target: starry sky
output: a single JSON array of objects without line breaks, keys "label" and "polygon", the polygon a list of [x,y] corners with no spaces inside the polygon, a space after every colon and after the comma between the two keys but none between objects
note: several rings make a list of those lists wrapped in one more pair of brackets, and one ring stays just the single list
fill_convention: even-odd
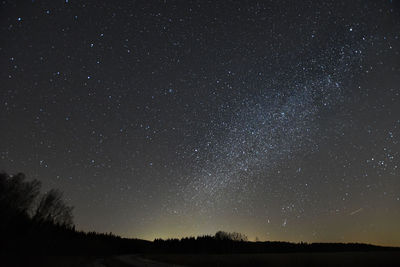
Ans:
[{"label": "starry sky", "polygon": [[109,1],[41,0],[17,1],[5,0],[0,2],[0,169],[11,173],[22,172],[42,182],[44,190],[60,188],[69,204],[73,205],[77,229],[110,232],[124,236],[147,239],[212,234],[219,230],[247,233],[249,239],[318,242],[361,242],[400,246],[400,53],[400,1],[170,1]]}]

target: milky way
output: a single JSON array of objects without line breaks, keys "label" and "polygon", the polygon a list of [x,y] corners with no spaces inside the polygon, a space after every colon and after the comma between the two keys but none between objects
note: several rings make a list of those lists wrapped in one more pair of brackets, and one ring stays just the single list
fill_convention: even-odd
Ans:
[{"label": "milky way", "polygon": [[[299,70],[294,70],[291,74],[299,80],[289,77],[286,81],[281,79],[272,84],[267,82],[257,95],[238,96],[234,103],[223,107],[225,113],[230,113],[224,121],[205,126],[211,130],[210,134],[206,136],[203,145],[193,149],[192,158],[196,163],[194,169],[195,173],[188,177],[189,182],[187,186],[182,189],[185,195],[185,205],[195,205],[202,213],[232,202],[249,201],[249,197],[257,186],[268,187],[270,181],[259,173],[267,173],[295,157],[299,157],[318,149],[321,134],[319,120],[323,112],[330,110],[339,111],[338,106],[343,104],[345,97],[343,83],[356,63],[362,62],[362,56],[357,54],[352,47],[346,49],[342,48],[340,54],[335,54],[333,48],[328,57],[326,54],[315,63],[321,70],[321,75],[316,71],[308,70],[303,67]],[[341,120],[340,127],[348,123],[344,120]],[[227,199],[226,195],[235,196]],[[279,76],[274,73],[270,76]],[[300,166],[298,172],[302,171]],[[327,62],[330,66],[326,67]]]}]

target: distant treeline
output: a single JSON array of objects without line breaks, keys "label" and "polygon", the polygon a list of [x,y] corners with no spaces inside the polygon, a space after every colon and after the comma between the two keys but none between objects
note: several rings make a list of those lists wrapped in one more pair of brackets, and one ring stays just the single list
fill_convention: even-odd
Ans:
[{"label": "distant treeline", "polygon": [[76,255],[102,257],[118,254],[149,253],[257,253],[280,252],[323,252],[356,251],[399,250],[399,248],[390,248],[364,244],[316,243],[262,242],[248,242],[245,235],[238,233],[231,233],[220,231],[213,236],[208,235],[204,236],[165,240],[157,239],[152,242],[138,239],[129,239],[109,234],[76,231],[72,218],[72,208],[63,201],[61,192],[57,190],[51,190],[44,194],[40,192],[41,185],[39,181],[35,180],[28,181],[23,174],[12,175],[2,172],[0,176],[0,256],[3,260],[7,258],[28,260],[30,256],[37,257],[52,255]]},{"label": "distant treeline", "polygon": [[220,239],[218,233],[214,236],[203,236],[178,239],[166,239],[168,240],[157,239],[153,241],[154,252],[167,253],[242,253],[281,253],[304,252],[334,252],[357,251],[382,251],[395,250],[399,252],[400,248],[386,247],[372,245],[359,243],[306,243],[304,242],[298,243],[271,241],[259,242],[251,242],[242,240]]}]

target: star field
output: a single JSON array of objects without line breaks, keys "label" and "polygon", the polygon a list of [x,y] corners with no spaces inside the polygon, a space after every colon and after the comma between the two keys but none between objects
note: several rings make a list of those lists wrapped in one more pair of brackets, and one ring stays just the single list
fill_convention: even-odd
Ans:
[{"label": "star field", "polygon": [[116,233],[123,236],[149,239],[214,233],[218,230],[243,232],[252,239],[318,242],[362,242],[400,246],[398,226],[400,222],[400,8],[398,1],[188,1],[33,1],[2,1],[0,11],[0,123],[0,168],[10,173],[22,172],[41,181],[45,189],[60,188],[69,204],[73,204],[77,229]]}]

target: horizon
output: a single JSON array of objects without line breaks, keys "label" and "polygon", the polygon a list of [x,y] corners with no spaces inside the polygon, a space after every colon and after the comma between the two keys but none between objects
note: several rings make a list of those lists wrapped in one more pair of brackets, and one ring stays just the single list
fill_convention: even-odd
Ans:
[{"label": "horizon", "polygon": [[[350,241],[342,242],[344,241],[328,241],[330,240],[322,241],[317,240],[313,241],[308,241],[300,240],[296,241],[290,240],[266,239],[264,240],[257,237],[259,236],[249,237],[246,233],[242,233],[235,231],[223,231],[229,233],[238,233],[243,234],[247,238],[242,242],[280,242],[298,244],[304,243],[307,244],[316,244],[320,243],[325,244],[360,244],[385,247],[400,248],[400,245],[385,243],[380,244],[376,243],[363,242],[358,240]],[[141,238],[133,236],[124,236],[111,232],[105,233],[99,232],[95,232],[101,234],[108,234],[110,233],[118,237],[129,239],[135,239],[147,241],[152,242],[156,240],[167,240],[171,239],[176,240],[176,239],[180,240],[188,238],[193,238],[197,239],[205,236],[214,237],[216,232],[222,231],[219,230],[213,233],[197,234],[184,235],[176,236],[170,236],[166,235],[148,239],[149,238]],[[78,231],[91,232],[87,231],[77,229]]]},{"label": "horizon", "polygon": [[[298,244],[301,243],[306,243],[310,244],[315,243],[328,243],[336,244],[334,243],[353,244],[363,244],[377,246],[389,247],[400,248],[400,244],[396,243],[376,243],[370,242],[366,240],[365,241],[361,241],[357,239],[345,241],[341,240],[324,240],[322,241],[317,239],[313,241],[297,240],[292,240],[270,239],[263,239],[256,236],[247,236],[245,232],[241,232],[239,233],[245,234],[248,238],[247,242],[285,242]],[[168,239],[174,239],[195,238],[205,236],[214,236],[216,232],[212,233],[204,233],[185,235],[184,234],[176,236],[170,235],[161,235],[157,237],[151,238],[133,236],[129,236],[117,235],[116,233],[110,232],[123,238],[134,239],[138,239],[147,241],[152,242],[157,239],[167,240]],[[239,231],[231,231],[233,232],[237,232]]]},{"label": "horizon", "polygon": [[115,233],[121,236],[152,240],[156,238],[194,236],[224,231],[244,233],[251,239],[297,242],[353,242],[400,247],[400,5],[395,1],[307,1],[293,4],[289,1],[262,1],[258,2],[222,1],[62,1],[3,1],[0,5],[0,32],[3,37],[0,46],[0,119],[3,129],[0,134],[0,169],[12,174],[25,173],[28,179],[39,179],[45,192],[55,187],[63,191],[65,201],[74,208],[74,222],[77,230]]}]

